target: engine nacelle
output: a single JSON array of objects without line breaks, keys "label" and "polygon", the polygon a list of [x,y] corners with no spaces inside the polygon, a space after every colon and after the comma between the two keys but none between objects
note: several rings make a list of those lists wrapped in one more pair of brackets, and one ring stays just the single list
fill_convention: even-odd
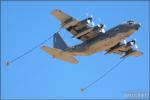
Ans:
[{"label": "engine nacelle", "polygon": [[89,32],[94,31],[98,32],[98,31],[102,29],[102,26],[96,25],[98,26],[95,26],[92,28],[85,29],[73,37],[76,37],[77,38],[89,33]]},{"label": "engine nacelle", "polygon": [[83,23],[81,24],[88,24],[92,22],[92,18],[90,17],[85,19],[79,22]]},{"label": "engine nacelle", "polygon": [[105,26],[102,24],[98,24],[98,25],[94,27],[93,31],[99,31]]},{"label": "engine nacelle", "polygon": [[108,54],[118,50],[128,51],[129,50],[131,46],[135,45],[135,40],[130,40],[132,41],[127,42],[127,44],[122,44],[118,43],[118,44],[111,48],[110,47],[110,51],[109,49],[105,54]]},{"label": "engine nacelle", "polygon": [[135,40],[132,40],[127,43],[128,46],[132,46],[135,45]]}]

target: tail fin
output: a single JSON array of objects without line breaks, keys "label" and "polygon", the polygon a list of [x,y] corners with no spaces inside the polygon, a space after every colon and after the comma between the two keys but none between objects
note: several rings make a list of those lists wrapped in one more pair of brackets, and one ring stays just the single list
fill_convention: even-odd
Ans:
[{"label": "tail fin", "polygon": [[53,39],[53,44],[54,48],[61,49],[62,50],[64,50],[69,47],[67,45],[58,32],[54,34]]}]

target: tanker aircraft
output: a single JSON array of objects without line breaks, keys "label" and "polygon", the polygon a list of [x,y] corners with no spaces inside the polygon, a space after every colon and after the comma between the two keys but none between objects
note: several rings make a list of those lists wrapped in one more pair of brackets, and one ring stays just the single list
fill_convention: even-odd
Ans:
[{"label": "tanker aircraft", "polygon": [[70,32],[73,35],[72,38],[76,38],[82,41],[80,44],[77,44],[73,46],[68,46],[60,35],[59,31],[55,33],[53,37],[53,48],[51,47],[46,46],[42,46],[42,50],[43,50],[54,57],[52,58],[57,58],[74,64],[78,63],[77,58],[76,60],[75,56],[87,56],[98,52],[105,51],[107,52],[104,54],[111,54],[113,53],[121,55],[121,58],[125,58],[131,56],[139,56],[143,54],[143,53],[139,51],[135,48],[133,48],[138,46],[134,43],[137,41],[133,40],[126,42],[125,40],[139,29],[141,25],[137,22],[132,20],[129,20],[118,25],[110,29],[105,31],[105,25],[103,24],[99,24],[95,25],[93,21],[93,17],[91,16],[87,18],[82,20],[78,20],[62,11],[58,9],[57,9],[52,12],[52,13],[61,23],[61,28],[63,28]]}]

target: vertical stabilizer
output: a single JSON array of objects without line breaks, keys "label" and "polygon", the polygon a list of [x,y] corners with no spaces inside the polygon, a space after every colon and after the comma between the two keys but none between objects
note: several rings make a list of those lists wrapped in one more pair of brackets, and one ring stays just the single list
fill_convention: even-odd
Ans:
[{"label": "vertical stabilizer", "polygon": [[54,48],[61,49],[62,50],[64,50],[69,47],[67,45],[58,32],[54,34],[53,39],[53,44]]}]

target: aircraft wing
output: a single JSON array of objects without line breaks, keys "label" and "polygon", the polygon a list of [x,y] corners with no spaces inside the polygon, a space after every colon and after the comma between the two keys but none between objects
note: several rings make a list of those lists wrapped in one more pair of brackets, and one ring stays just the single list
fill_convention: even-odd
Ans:
[{"label": "aircraft wing", "polygon": [[143,53],[139,51],[135,50],[133,50],[135,51],[130,54],[132,56],[141,56]]},{"label": "aircraft wing", "polygon": [[60,10],[57,9],[53,11],[52,14],[53,15],[59,20],[62,22],[60,23],[63,23],[67,20],[74,18],[69,15],[65,13]]},{"label": "aircraft wing", "polygon": [[130,56],[136,56],[137,57],[142,55],[143,53],[130,47],[130,49],[129,50],[125,50],[121,49],[121,50],[118,49],[113,51],[112,53],[115,53],[123,56],[121,57],[124,58]]},{"label": "aircraft wing", "polygon": [[61,24],[61,26],[71,33],[73,36],[74,37],[83,41],[85,41],[94,37],[98,35],[99,33],[100,32],[96,32],[92,31],[93,27],[90,26],[83,22],[76,19],[60,10],[57,9],[53,11],[52,14],[53,15],[59,20],[60,20]]}]

